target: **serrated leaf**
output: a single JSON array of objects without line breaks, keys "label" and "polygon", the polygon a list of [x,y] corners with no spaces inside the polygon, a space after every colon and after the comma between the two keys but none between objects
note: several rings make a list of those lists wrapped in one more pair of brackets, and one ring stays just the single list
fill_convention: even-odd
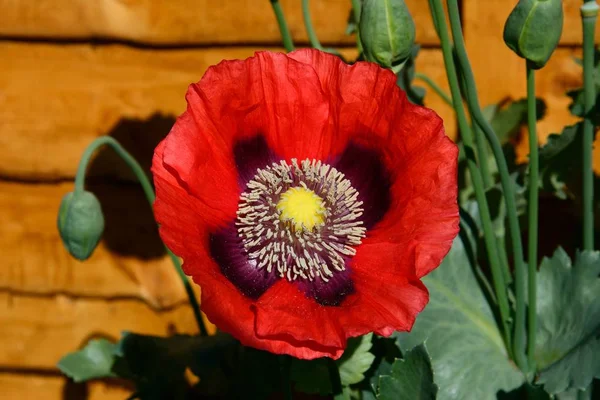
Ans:
[{"label": "serrated leaf", "polygon": [[498,390],[510,391],[520,386],[524,381],[524,377],[509,359],[490,307],[477,283],[461,239],[457,238],[454,242],[452,248],[440,267],[435,270],[423,280],[430,292],[430,303],[418,317],[411,332],[397,334],[400,345],[403,349],[408,350],[427,340],[427,346],[432,359],[433,369],[439,389],[438,396],[439,400],[460,400],[464,399],[495,400]]},{"label": "serrated leaf", "polygon": [[391,375],[380,377],[378,400],[431,400],[436,398],[437,388],[434,382],[431,364],[431,360],[425,346],[422,344],[406,353],[404,359],[400,359],[395,361],[392,367]]},{"label": "serrated leaf", "polygon": [[547,392],[554,394],[571,389],[584,389],[591,383],[594,377],[600,377],[600,279],[600,252],[594,251],[577,252],[573,266],[565,251],[559,248],[551,258],[545,258],[542,262],[537,279],[538,300],[537,305],[538,324],[535,357],[539,374],[538,382],[542,384]]},{"label": "serrated leaf", "polygon": [[344,353],[340,359],[336,361],[339,369],[340,378],[342,386],[345,386],[358,383],[362,381],[365,378],[364,373],[370,368],[373,363],[375,356],[369,351],[372,346],[372,333],[358,337],[349,339],[347,347]]},{"label": "serrated leaf", "polygon": [[111,371],[117,355],[115,353],[117,345],[105,339],[96,339],[89,341],[83,349],[66,355],[59,362],[57,366],[62,372],[71,378],[76,382],[83,382],[92,379],[96,379],[117,376]]}]

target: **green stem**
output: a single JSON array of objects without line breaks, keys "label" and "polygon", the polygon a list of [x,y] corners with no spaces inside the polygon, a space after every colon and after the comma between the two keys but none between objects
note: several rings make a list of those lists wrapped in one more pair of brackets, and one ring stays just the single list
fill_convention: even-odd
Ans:
[{"label": "green stem", "polygon": [[581,8],[581,12],[583,27],[583,71],[585,115],[583,123],[583,147],[582,151],[583,155],[582,159],[583,165],[583,244],[584,250],[594,250],[594,223],[593,200],[594,195],[593,190],[594,179],[592,154],[594,134],[594,127],[590,115],[595,105],[596,95],[594,79],[594,41],[596,20],[598,12],[598,5],[593,1],[588,1]]},{"label": "green stem", "polygon": [[[586,0],[581,7],[581,13],[583,28],[583,70],[584,92],[584,112],[582,149],[583,189],[583,246],[584,250],[594,250],[595,245],[594,234],[594,212],[593,208],[594,196],[593,150],[594,130],[594,125],[591,119],[591,112],[595,108],[596,96],[596,91],[594,79],[594,55],[595,28],[599,7],[594,0]],[[591,386],[589,386],[586,391],[578,391],[577,400],[586,400],[591,398]]]},{"label": "green stem", "polygon": [[499,141],[491,126],[483,115],[479,103],[474,78],[465,48],[457,0],[447,0],[449,12],[449,17],[459,64],[464,77],[467,94],[467,101],[471,114],[477,123],[483,130],[493,152],[497,164],[506,203],[509,229],[513,251],[515,268],[516,307],[514,338],[514,350],[515,360],[522,372],[527,372],[527,361],[525,353],[526,336],[525,323],[526,317],[525,286],[525,267],[523,251],[515,198],[515,191],[509,173],[508,167]]},{"label": "green stem", "polygon": [[454,63],[453,54],[441,0],[430,0],[432,15],[437,26],[443,53],[444,61],[452,98],[467,159],[467,165],[472,178],[476,197],[479,207],[481,220],[484,233],[484,239],[490,263],[495,293],[498,303],[505,344],[510,355],[512,350],[510,332],[510,312],[505,281],[502,273],[498,249],[488,204],[485,194],[483,180],[477,164],[473,147],[473,135],[463,106],[457,74]]},{"label": "green stem", "polygon": [[294,50],[294,46],[292,38],[282,9],[280,4],[278,0],[270,0],[272,7],[276,17],[282,39],[284,47],[288,53]]},{"label": "green stem", "polygon": [[484,183],[486,190],[493,186],[494,183],[492,177],[489,167],[488,158],[488,154],[485,141],[483,140],[482,135],[481,129],[478,124],[474,124],[474,141],[476,146],[479,163],[481,170]]},{"label": "green stem", "polygon": [[536,340],[537,321],[536,308],[537,288],[536,284],[537,270],[538,246],[538,225],[539,179],[539,171],[538,140],[536,128],[537,117],[536,112],[535,77],[535,71],[528,61],[526,66],[527,86],[527,98],[529,145],[529,190],[528,213],[528,333],[527,348],[528,364],[530,372],[535,371],[535,361],[534,357]]},{"label": "green stem", "polygon": [[[86,149],[81,158],[75,178],[75,191],[83,191],[84,187],[86,170],[93,154],[101,147],[108,145],[122,158],[135,174],[141,185],[145,195],[152,208],[155,198],[155,194],[152,186],[145,172],[133,156],[122,147],[118,141],[108,136],[102,136],[93,141]],[[196,297],[187,277],[183,271],[178,257],[175,255],[165,246],[165,248],[184,286],[200,331],[202,335],[207,335],[207,331],[204,325],[199,306]]]},{"label": "green stem", "polygon": [[314,29],[310,12],[309,0],[302,0],[302,10],[305,28],[310,42],[312,47],[319,50],[324,50],[320,42]]},{"label": "green stem", "polygon": [[415,73],[415,79],[419,79],[426,83],[431,89],[443,99],[445,103],[452,107],[453,107],[452,100],[448,94],[438,85],[431,78],[424,74],[420,73]]}]

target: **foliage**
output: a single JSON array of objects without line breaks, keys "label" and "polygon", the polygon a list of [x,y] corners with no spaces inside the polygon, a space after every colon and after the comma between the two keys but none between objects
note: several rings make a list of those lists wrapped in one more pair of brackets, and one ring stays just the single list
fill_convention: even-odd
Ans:
[{"label": "foliage", "polygon": [[405,357],[401,360],[397,360],[393,363],[390,375],[385,375],[380,377],[378,400],[412,400],[417,399],[428,400],[432,400],[436,398],[437,388],[433,379],[433,372],[431,366],[431,361],[425,345],[420,345],[406,353]]},{"label": "foliage", "polygon": [[600,377],[600,302],[600,252],[594,251],[577,252],[573,265],[567,254],[560,247],[552,257],[543,260],[538,276],[538,295],[537,312],[539,321],[535,355],[540,374],[538,380],[551,395],[571,389],[585,389],[591,382],[594,377]]},{"label": "foliage", "polygon": [[401,348],[407,351],[426,340],[428,349],[431,355],[435,381],[439,388],[438,398],[442,400],[475,398],[483,400],[494,399],[499,390],[509,391],[518,387],[524,382],[524,377],[510,361],[491,309],[479,286],[468,257],[463,239],[457,237],[450,252],[440,267],[426,277],[424,281],[430,291],[430,302],[426,309],[420,314],[415,325],[410,333],[398,333],[397,337]]}]

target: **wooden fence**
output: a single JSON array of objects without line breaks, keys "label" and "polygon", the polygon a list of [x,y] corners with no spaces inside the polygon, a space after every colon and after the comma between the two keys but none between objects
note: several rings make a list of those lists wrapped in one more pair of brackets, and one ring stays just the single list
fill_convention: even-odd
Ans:
[{"label": "wooden fence", "polygon": [[[61,196],[70,190],[80,155],[95,137],[111,133],[149,167],[153,148],[169,130],[176,116],[185,109],[184,94],[189,83],[199,80],[206,68],[222,59],[245,58],[260,49],[280,49],[279,32],[267,0],[229,0],[221,3],[208,0],[35,0],[0,0],[0,255],[0,399],[124,399],[131,390],[124,384],[104,381],[80,386],[62,378],[54,366],[61,356],[95,337],[118,338],[121,330],[161,335],[194,332],[193,316],[185,301],[185,294],[161,248],[149,207],[124,164],[108,152],[103,152],[92,162],[90,187],[100,198],[106,214],[106,235],[90,261],[80,263],[67,256],[56,231],[56,215]],[[462,2],[465,33],[483,104],[525,96],[525,64],[504,47],[502,40],[502,26],[515,0],[466,0]],[[541,139],[570,121],[566,91],[581,86],[581,71],[572,58],[580,54],[580,0],[565,0],[566,20],[561,46],[547,67],[538,73],[538,94],[548,101],[548,116],[538,124]],[[322,42],[340,48],[346,55],[354,55],[354,38],[344,35],[350,7],[350,0],[314,0],[311,4],[315,27]],[[417,39],[423,46],[416,67],[447,89],[441,54],[425,0],[410,0],[409,6],[417,24]],[[307,45],[299,0],[281,0],[295,41]],[[453,111],[432,93],[426,103],[444,117],[449,135],[455,135]]]}]

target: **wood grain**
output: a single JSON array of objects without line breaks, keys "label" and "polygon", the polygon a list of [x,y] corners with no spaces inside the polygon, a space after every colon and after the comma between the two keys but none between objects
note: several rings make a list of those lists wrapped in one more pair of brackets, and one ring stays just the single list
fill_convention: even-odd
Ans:
[{"label": "wood grain", "polygon": [[0,400],[38,400],[55,399],[100,400],[124,400],[133,393],[132,389],[117,382],[111,381],[104,382],[97,381],[79,384],[74,383],[65,377],[54,375],[47,375],[25,374],[0,372]]},{"label": "wood grain", "polygon": [[134,298],[143,300],[156,309],[168,308],[186,301],[185,291],[168,258],[164,255],[150,208],[139,189],[125,185],[117,187],[109,185],[93,185],[89,188],[100,198],[105,216],[106,224],[104,239],[89,260],[80,262],[72,258],[63,247],[56,226],[57,210],[63,195],[72,189],[72,184],[24,184],[0,182],[0,238],[0,251],[3,263],[0,273],[0,292],[23,293],[45,296],[64,294],[69,296],[95,298]]},{"label": "wood grain", "polygon": [[[20,0],[0,0],[0,35],[25,38],[76,39],[105,38],[130,41],[147,44],[172,45],[242,43],[260,43],[277,44],[281,43],[279,31],[270,3],[266,0],[230,0],[216,4],[210,0],[99,0],[95,1],[51,0],[24,1]],[[325,43],[354,43],[356,39],[345,34],[351,5],[350,0],[313,0],[310,4],[314,27],[321,41]],[[426,44],[438,43],[430,17],[427,3],[419,0],[408,0],[408,5],[416,21],[418,42]],[[280,0],[293,37],[299,43],[308,43],[303,21],[300,0]]]},{"label": "wood grain", "polygon": [[[91,141],[101,135],[110,134],[122,141],[144,165],[149,166],[153,148],[169,131],[175,117],[185,110],[184,95],[189,84],[199,80],[206,68],[224,59],[245,58],[252,55],[257,49],[248,47],[220,49],[170,50],[138,49],[120,45],[91,46],[87,45],[69,45],[27,44],[0,42],[0,59],[4,60],[0,68],[0,176],[16,179],[42,180],[67,179],[74,176],[80,156]],[[419,56],[417,66],[418,70],[429,75],[441,84],[446,85],[439,49],[423,49]],[[92,168],[91,175],[132,176],[115,156],[105,158]],[[428,97],[428,105],[437,110],[447,122],[447,127],[453,127],[452,111],[434,93]],[[356,51],[352,49],[342,51],[349,58],[356,57]]]},{"label": "wood grain", "polygon": [[53,298],[46,298],[23,296],[16,296],[0,293],[0,323],[3,327],[0,331],[0,370],[16,366],[22,369],[47,370],[55,370],[55,365],[63,355],[84,345],[90,338],[103,337],[112,340],[119,340],[122,331],[130,331],[142,334],[165,336],[175,333],[192,334],[198,332],[190,306],[185,305],[166,311],[157,312],[139,300],[103,300],[73,299],[66,296],[57,296]]}]

